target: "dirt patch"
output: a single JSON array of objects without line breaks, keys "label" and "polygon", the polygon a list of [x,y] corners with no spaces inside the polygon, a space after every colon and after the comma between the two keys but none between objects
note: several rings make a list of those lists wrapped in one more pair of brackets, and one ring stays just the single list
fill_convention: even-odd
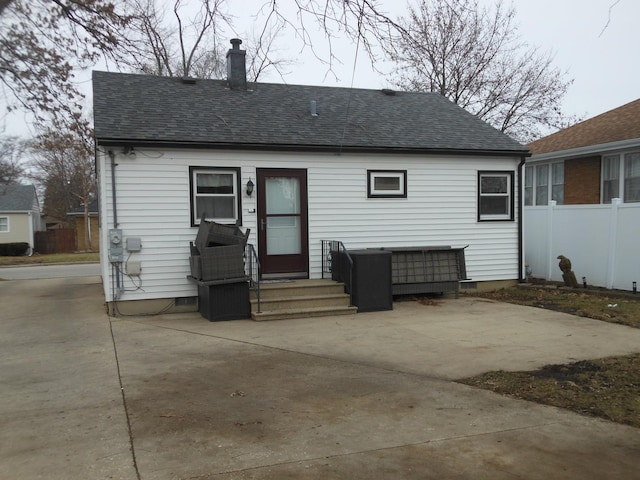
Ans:
[{"label": "dirt patch", "polygon": [[587,361],[581,361],[564,365],[548,365],[537,371],[514,372],[491,372],[478,376],[461,380],[462,383],[522,399],[563,408],[587,415],[594,416],[640,428],[640,354]]},{"label": "dirt patch", "polygon": [[[543,404],[550,405],[640,428],[640,354],[592,360],[585,360],[563,365],[548,365],[536,371],[512,372],[498,371],[460,380],[459,382],[498,393]],[[565,290],[553,285],[538,285],[527,287],[516,287],[476,295],[484,298],[557,311],[609,322],[640,328],[640,296],[628,293],[603,290]]]},{"label": "dirt patch", "polygon": [[489,292],[478,293],[472,295],[494,300],[552,310],[619,324],[640,328],[640,294],[634,295],[630,293],[595,289],[582,290],[578,289],[564,290],[553,285],[529,286],[520,286]]}]

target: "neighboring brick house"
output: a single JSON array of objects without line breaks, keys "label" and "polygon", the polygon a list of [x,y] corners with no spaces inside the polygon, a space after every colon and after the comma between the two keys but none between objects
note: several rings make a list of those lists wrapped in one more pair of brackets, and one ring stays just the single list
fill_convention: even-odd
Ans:
[{"label": "neighboring brick house", "polygon": [[632,290],[640,279],[640,258],[637,254],[637,240],[640,222],[640,99],[632,102],[547,136],[528,145],[533,155],[525,162],[524,217],[525,258],[532,276],[562,281],[557,256],[564,255],[571,258],[576,275],[591,285],[627,290]]},{"label": "neighboring brick house", "polygon": [[556,200],[557,204],[569,205],[611,203],[611,198],[620,198],[622,203],[640,202],[640,99],[639,99],[528,144],[533,156],[526,161],[525,176],[525,205],[547,205],[550,200]]}]

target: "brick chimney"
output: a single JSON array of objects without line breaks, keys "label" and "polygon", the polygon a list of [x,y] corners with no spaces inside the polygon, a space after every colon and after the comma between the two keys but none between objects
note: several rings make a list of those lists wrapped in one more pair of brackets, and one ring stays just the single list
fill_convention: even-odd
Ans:
[{"label": "brick chimney", "polygon": [[242,40],[235,38],[230,40],[232,47],[228,52],[226,57],[227,61],[227,78],[230,89],[242,89],[246,90],[247,86],[246,75],[246,50],[241,50],[240,47]]}]

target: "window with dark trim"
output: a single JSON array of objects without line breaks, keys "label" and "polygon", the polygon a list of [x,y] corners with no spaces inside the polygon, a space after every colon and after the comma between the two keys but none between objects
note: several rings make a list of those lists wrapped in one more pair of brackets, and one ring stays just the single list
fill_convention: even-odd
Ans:
[{"label": "window with dark trim", "polygon": [[478,221],[510,221],[514,220],[514,171],[480,171],[478,174]]},{"label": "window with dark trim", "polygon": [[241,223],[241,203],[240,168],[190,167],[191,221],[192,226],[199,225],[201,217],[204,215],[206,220],[229,224]]},{"label": "window with dark trim", "polygon": [[368,198],[407,198],[407,170],[367,170],[367,190]]}]

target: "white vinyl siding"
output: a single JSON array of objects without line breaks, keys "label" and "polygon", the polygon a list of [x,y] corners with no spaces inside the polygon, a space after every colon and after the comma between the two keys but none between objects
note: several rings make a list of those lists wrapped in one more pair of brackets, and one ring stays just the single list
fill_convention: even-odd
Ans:
[{"label": "white vinyl siding", "polygon": [[[310,278],[321,277],[321,240],[340,240],[350,249],[374,247],[449,245],[455,247],[469,246],[465,251],[468,277],[476,281],[518,279],[518,222],[478,222],[478,172],[487,170],[516,171],[519,158],[446,157],[442,156],[329,155],[297,153],[267,153],[194,150],[159,150],[137,148],[136,160],[117,156],[116,179],[118,227],[122,229],[124,237],[141,237],[143,248],[130,259],[141,261],[141,290],[124,292],[120,300],[172,298],[198,295],[195,285],[186,279],[189,272],[189,243],[195,240],[197,227],[191,227],[190,166],[240,168],[240,186],[256,178],[256,167],[307,169]],[[112,300],[110,269],[107,259],[106,236],[113,223],[109,157],[101,155],[99,171],[101,188],[101,253],[105,294],[108,301]],[[406,198],[369,198],[367,194],[367,170],[387,170],[391,165],[393,170],[407,170]],[[247,197],[243,186],[240,191],[242,227],[251,229],[249,241],[257,247],[257,194]],[[137,286],[125,276],[125,290],[133,290]],[[512,194],[517,198],[517,185]]]},{"label": "white vinyl siding", "polygon": [[3,213],[0,217],[0,243],[26,242],[33,247],[33,228],[31,224],[33,216],[26,212],[24,213]]}]

